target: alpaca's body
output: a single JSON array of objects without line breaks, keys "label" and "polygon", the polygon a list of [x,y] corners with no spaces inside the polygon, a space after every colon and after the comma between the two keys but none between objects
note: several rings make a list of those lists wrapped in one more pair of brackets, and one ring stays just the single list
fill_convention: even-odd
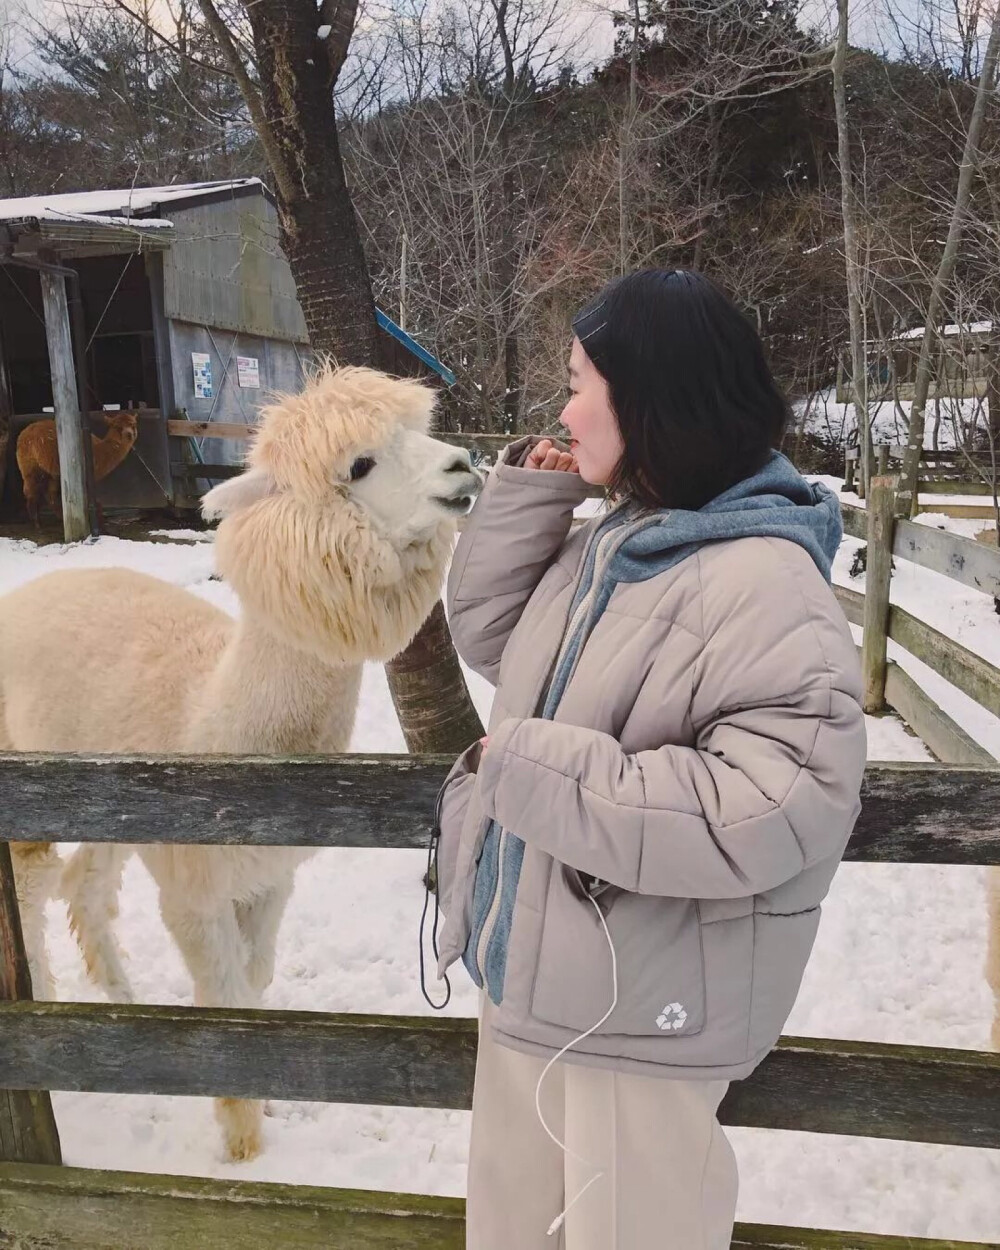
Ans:
[{"label": "alpaca's body", "polygon": [[[17,439],[16,456],[23,483],[24,495],[30,519],[37,523],[42,502],[46,500],[54,512],[61,513],[59,454],[55,420],[44,419],[27,425]],[[137,439],[137,414],[129,412],[106,415],[108,430],[102,438],[91,435],[95,481],[99,481],[110,474],[129,454]]]},{"label": "alpaca's body", "polygon": [[[323,371],[305,392],[267,410],[248,473],[210,491],[206,509],[224,518],[216,540],[216,561],[242,601],[239,622],[185,591],[145,575],[117,569],[68,571],[47,575],[0,599],[0,750],[63,752],[287,755],[345,751],[349,745],[364,659],[388,659],[406,646],[436,600],[453,540],[456,506],[479,487],[466,455],[426,437],[434,397],[424,387],[363,370]],[[191,972],[197,1006],[256,1006],[272,977],[278,929],[298,864],[310,853],[301,849],[148,845],[137,848],[159,887],[161,913]],[[117,1001],[131,997],[112,931],[126,848],[92,843],[75,852],[62,880],[71,920],[92,977]],[[44,901],[52,894],[60,861],[51,845],[14,844],[15,874],[35,992],[49,988],[44,945]],[[251,1158],[260,1148],[260,1105],[227,1099],[218,1104],[230,1158]]]}]

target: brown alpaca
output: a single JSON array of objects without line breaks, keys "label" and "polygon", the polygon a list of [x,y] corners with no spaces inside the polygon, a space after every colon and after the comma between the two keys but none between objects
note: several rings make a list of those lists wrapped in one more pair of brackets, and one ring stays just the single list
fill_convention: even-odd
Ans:
[{"label": "brown alpaca", "polygon": [[[38,526],[41,503],[46,499],[51,509],[61,516],[61,498],[57,436],[54,419],[32,422],[19,435],[16,448],[16,459],[22,476],[24,495],[30,519]],[[102,480],[127,457],[137,438],[138,416],[133,412],[105,414],[108,431],[102,439],[91,434],[95,481]]]}]

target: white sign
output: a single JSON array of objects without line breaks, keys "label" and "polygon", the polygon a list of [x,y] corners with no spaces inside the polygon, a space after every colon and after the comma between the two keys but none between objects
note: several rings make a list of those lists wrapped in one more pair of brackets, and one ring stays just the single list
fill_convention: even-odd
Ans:
[{"label": "white sign", "polygon": [[259,367],[259,358],[237,356],[237,365],[238,383],[241,388],[260,388]]},{"label": "white sign", "polygon": [[213,398],[211,359],[209,353],[191,352],[194,377],[194,398]]}]

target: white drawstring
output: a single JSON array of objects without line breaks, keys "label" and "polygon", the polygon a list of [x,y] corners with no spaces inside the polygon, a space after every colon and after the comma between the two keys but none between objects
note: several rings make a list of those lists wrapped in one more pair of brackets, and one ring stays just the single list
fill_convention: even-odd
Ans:
[{"label": "white drawstring", "polygon": [[[541,1086],[551,1067],[579,1042],[591,1035],[607,1021],[615,1009],[618,999],[617,957],[604,915],[592,894],[588,892],[587,897],[595,909],[607,939],[611,955],[613,995],[611,1004],[605,1015],[586,1031],[573,1039],[550,1059],[543,1070],[536,1086],[535,1103],[537,1115],[544,1130],[551,1140],[567,1155],[588,1167],[596,1166],[569,1149],[551,1130],[544,1119],[540,1104]],[[591,1178],[563,1209],[547,1228],[547,1236],[553,1236],[561,1227],[569,1211],[590,1187],[594,1183],[605,1175],[603,1170],[597,1170]]]}]

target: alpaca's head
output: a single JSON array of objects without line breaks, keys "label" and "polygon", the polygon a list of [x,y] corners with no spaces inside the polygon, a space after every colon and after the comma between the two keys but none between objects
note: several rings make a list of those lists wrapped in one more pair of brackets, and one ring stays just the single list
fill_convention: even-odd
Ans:
[{"label": "alpaca's head", "polygon": [[138,413],[130,411],[112,412],[103,414],[109,435],[115,433],[117,440],[130,447],[136,442],[138,434]]},{"label": "alpaca's head", "polygon": [[[336,368],[326,365],[316,372],[299,395],[284,397],[262,411],[259,431],[248,457],[249,470],[262,472],[270,490],[287,494],[306,505],[323,507],[346,500],[353,504],[373,528],[399,549],[427,539],[445,520],[453,520],[468,511],[483,482],[471,465],[469,453],[436,440],[428,434],[436,399],[434,391],[416,380],[395,378],[368,368]],[[213,507],[210,495],[203,506]]]},{"label": "alpaca's head", "polygon": [[248,472],[209,491],[201,502],[206,517],[222,519],[215,548],[221,573],[233,584],[245,606],[291,642],[332,659],[389,658],[408,644],[438,596],[458,516],[467,511],[483,482],[466,453],[428,436],[435,400],[434,391],[418,381],[392,378],[371,369],[322,367],[298,395],[283,397],[262,411],[259,431],[248,456]]}]

